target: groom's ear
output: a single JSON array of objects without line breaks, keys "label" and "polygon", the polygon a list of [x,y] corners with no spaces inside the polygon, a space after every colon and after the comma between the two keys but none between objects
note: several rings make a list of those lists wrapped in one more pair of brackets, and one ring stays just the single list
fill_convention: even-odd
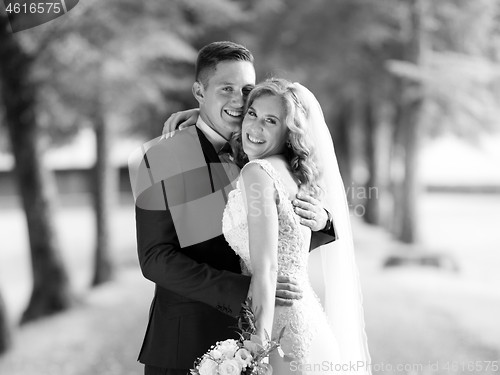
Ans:
[{"label": "groom's ear", "polygon": [[196,80],[193,84],[192,89],[193,95],[200,105],[201,104],[204,102],[204,89],[203,84],[197,81]]}]

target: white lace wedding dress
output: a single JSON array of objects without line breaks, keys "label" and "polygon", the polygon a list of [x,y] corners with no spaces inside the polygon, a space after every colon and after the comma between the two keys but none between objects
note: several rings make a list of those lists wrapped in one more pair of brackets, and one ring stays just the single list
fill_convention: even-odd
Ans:
[{"label": "white lace wedding dress", "polygon": [[[291,276],[297,280],[303,292],[303,298],[294,302],[290,307],[278,306],[275,310],[272,337],[276,338],[282,327],[286,327],[281,344],[286,356],[285,361],[277,355],[273,355],[270,362],[274,370],[274,375],[297,374],[326,374],[334,372],[335,364],[339,362],[338,346],[336,340],[323,309],[309,282],[307,269],[308,263],[309,237],[306,242],[297,214],[295,214],[285,186],[278,172],[268,161],[257,159],[250,162],[259,164],[272,178],[279,197],[278,210],[279,229],[278,246],[278,274]],[[241,257],[242,273],[252,275],[252,269],[250,261],[248,227],[242,193],[238,181],[235,189],[230,192],[223,217],[223,232],[232,249]]]}]

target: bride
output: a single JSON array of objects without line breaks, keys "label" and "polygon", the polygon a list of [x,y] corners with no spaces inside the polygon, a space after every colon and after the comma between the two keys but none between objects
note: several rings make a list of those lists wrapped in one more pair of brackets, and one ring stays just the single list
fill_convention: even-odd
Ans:
[{"label": "bride", "polygon": [[[286,326],[281,343],[285,355],[283,359],[274,353],[269,360],[276,375],[343,373],[370,374],[369,356],[366,341],[359,283],[355,264],[347,203],[330,135],[319,104],[313,94],[303,86],[280,79],[269,79],[257,85],[249,94],[241,133],[234,136],[249,160],[241,171],[237,186],[229,195],[223,218],[223,233],[234,251],[240,256],[243,272],[253,277],[249,293],[252,298],[252,307],[257,319],[257,333],[262,339],[268,331],[273,339]],[[300,189],[318,198],[332,214],[340,239],[320,248],[323,273],[324,300],[322,305],[310,284],[307,271],[311,230],[300,224],[291,202]],[[294,302],[292,306],[275,306],[275,287],[278,274],[296,278],[303,291],[303,298]]]}]

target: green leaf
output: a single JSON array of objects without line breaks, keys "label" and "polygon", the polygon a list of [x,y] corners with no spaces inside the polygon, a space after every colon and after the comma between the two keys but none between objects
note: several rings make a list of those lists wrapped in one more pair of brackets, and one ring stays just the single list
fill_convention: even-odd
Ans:
[{"label": "green leaf", "polygon": [[265,334],[266,341],[270,341],[271,340],[269,335],[267,331],[268,330],[264,330],[264,334]]},{"label": "green leaf", "polygon": [[284,331],[285,333],[286,326],[284,326],[280,331],[280,333],[279,333],[277,341],[278,341],[279,343],[284,335]]},{"label": "green leaf", "polygon": [[282,348],[280,347],[282,346],[278,346],[277,348],[278,354],[279,354],[281,358],[283,358],[285,354]]},{"label": "green leaf", "polygon": [[262,347],[263,347],[263,343],[261,339],[258,335],[253,335],[252,333],[251,337],[251,341],[261,346]]}]

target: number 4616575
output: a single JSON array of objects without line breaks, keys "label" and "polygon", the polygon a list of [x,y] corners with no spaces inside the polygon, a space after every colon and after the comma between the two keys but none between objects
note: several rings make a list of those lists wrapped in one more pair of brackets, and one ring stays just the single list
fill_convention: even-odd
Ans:
[{"label": "number 4616575", "polygon": [[55,3],[49,2],[47,3],[33,3],[29,4],[23,3],[25,4],[15,3],[9,3],[6,9],[6,12],[11,13],[17,13],[15,14],[21,13],[25,14],[32,13],[32,14],[37,13],[61,13],[60,3]]},{"label": "number 4616575", "polygon": [[479,361],[457,362],[446,362],[443,369],[456,373],[459,369],[463,372],[468,371],[468,372],[477,371],[487,371],[489,370],[494,371],[498,371],[499,367],[498,365],[498,361]]}]

